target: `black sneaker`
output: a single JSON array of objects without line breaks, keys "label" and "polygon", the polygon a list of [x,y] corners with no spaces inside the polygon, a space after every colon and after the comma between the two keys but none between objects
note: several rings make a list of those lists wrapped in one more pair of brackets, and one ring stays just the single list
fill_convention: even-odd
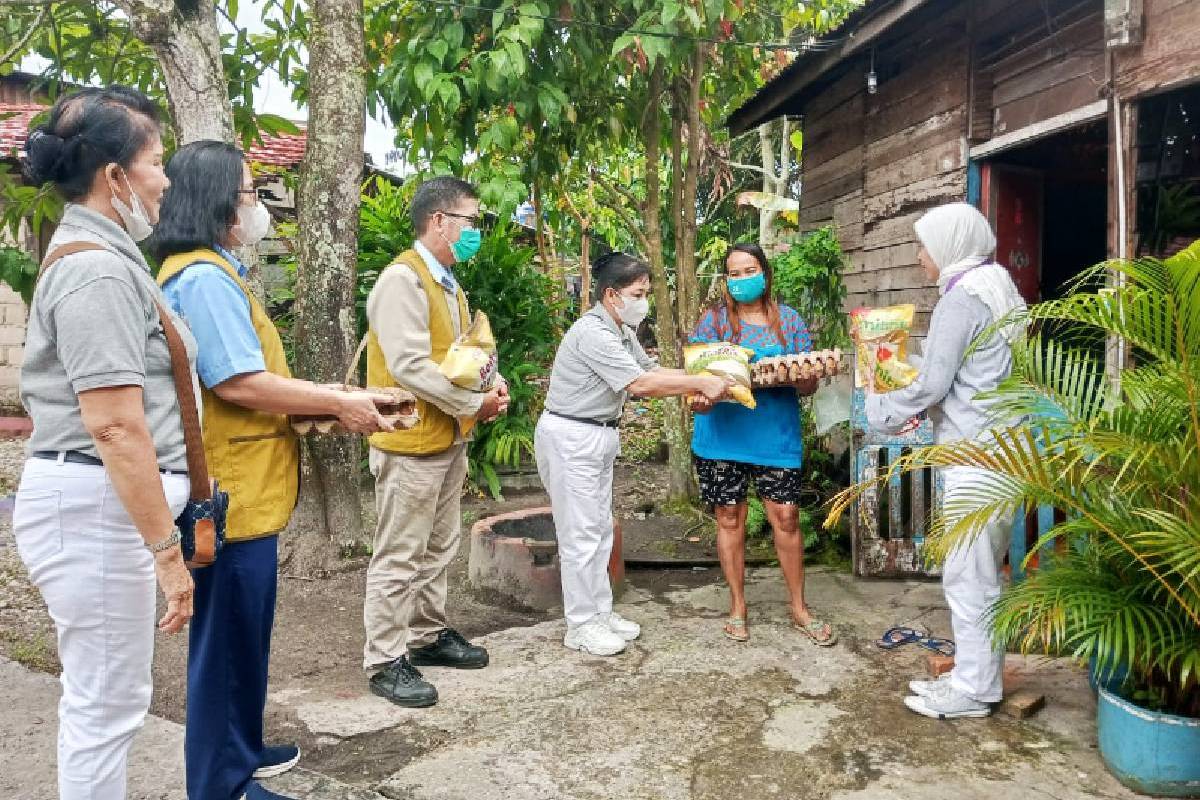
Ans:
[{"label": "black sneaker", "polygon": [[408,656],[412,664],[420,666],[441,666],[462,669],[479,669],[488,665],[489,659],[486,649],[472,645],[454,629],[446,628],[438,633],[437,640],[432,644],[410,650]]},{"label": "black sneaker", "polygon": [[437,702],[438,694],[435,687],[423,679],[422,675],[409,661],[407,657],[402,656],[373,675],[369,681],[371,691],[397,705],[405,707],[416,708],[432,706]]}]

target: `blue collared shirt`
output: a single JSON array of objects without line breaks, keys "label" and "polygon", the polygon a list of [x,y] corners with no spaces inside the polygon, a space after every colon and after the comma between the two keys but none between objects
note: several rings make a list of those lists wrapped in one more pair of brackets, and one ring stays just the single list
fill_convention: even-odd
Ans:
[{"label": "blue collared shirt", "polygon": [[[202,383],[209,389],[237,375],[265,371],[265,363],[260,343],[251,320],[249,301],[240,287],[219,265],[200,261],[168,280],[162,290],[174,310],[187,322],[198,344],[197,373]],[[214,250],[224,258],[244,277],[247,270],[233,255],[217,245]]]}]

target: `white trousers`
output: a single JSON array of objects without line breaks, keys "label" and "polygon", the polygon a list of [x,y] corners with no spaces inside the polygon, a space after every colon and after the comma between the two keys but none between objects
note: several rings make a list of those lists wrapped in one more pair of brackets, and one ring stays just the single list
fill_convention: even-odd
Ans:
[{"label": "white trousers", "polygon": [[619,451],[619,434],[617,429],[576,422],[546,413],[541,417],[535,432],[535,452],[540,478],[550,497],[557,539],[565,616],[569,627],[581,626],[597,614],[612,612],[612,595],[608,566],[613,543],[612,489],[614,464]]},{"label": "white trousers", "polygon": [[[1001,570],[1011,534],[1011,521],[994,518],[974,540],[953,550],[948,556],[943,569],[943,589],[951,614],[951,622],[956,645],[955,665],[950,678],[953,687],[980,702],[994,703],[1002,700],[1004,651],[1002,644],[993,643],[986,619],[987,612],[1001,593]],[[954,503],[962,504],[957,513],[979,503],[972,495],[987,481],[988,471],[969,467],[953,467],[943,470],[944,482],[943,509],[949,515]]]},{"label": "white trousers", "polygon": [[[46,603],[56,627],[63,693],[59,704],[58,759],[59,795],[62,800],[122,800],[126,795],[126,762],[133,737],[142,725],[151,699],[151,671],[155,625],[156,582],[153,557],[124,509],[103,467],[30,458],[26,463],[16,497],[13,524],[19,554]],[[183,509],[190,488],[185,474],[162,475],[163,486],[174,517]]]}]

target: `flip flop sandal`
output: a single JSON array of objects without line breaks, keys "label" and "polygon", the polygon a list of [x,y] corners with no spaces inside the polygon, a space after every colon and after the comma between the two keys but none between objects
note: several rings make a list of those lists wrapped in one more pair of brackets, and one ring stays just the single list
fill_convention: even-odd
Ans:
[{"label": "flip flop sandal", "polygon": [[[793,618],[792,623],[792,627],[804,634],[813,644],[823,647],[829,647],[837,644],[837,636],[832,626],[825,622],[814,617],[807,625],[802,625]],[[829,636],[823,639],[818,637],[823,633],[827,624],[829,628]]]},{"label": "flip flop sandal", "polygon": [[[727,620],[722,632],[726,638],[736,642],[743,643],[749,641],[749,634],[745,618],[731,617]],[[731,631],[738,628],[744,631],[739,635]]]},{"label": "flip flop sandal", "polygon": [[916,638],[916,643],[923,648],[930,650],[940,655],[951,657],[955,656],[956,648],[955,643],[951,640],[927,636]]},{"label": "flip flop sandal", "polygon": [[909,643],[915,642],[927,635],[912,628],[901,626],[896,626],[888,629],[875,643],[880,649],[890,650]]}]

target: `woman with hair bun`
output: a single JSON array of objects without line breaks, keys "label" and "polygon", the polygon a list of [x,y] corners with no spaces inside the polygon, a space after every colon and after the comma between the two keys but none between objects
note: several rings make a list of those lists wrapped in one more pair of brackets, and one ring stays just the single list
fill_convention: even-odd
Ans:
[{"label": "woman with hair bun", "polygon": [[[150,704],[156,581],[166,597],[167,608],[157,627],[167,633],[179,632],[192,616],[193,583],[182,557],[175,522],[189,496],[183,425],[159,308],[167,305],[137,244],[152,232],[166,185],[158,108],[142,94],[121,85],[64,95],[51,109],[48,121],[30,134],[25,167],[34,184],[52,183],[66,203],[30,307],[21,383],[22,402],[32,420],[33,430],[15,504],[13,527],[19,553],[54,618],[62,671],[57,755],[59,795],[64,800],[119,800],[126,796],[126,756]],[[181,319],[170,315],[192,362],[194,379],[195,343]]]}]

